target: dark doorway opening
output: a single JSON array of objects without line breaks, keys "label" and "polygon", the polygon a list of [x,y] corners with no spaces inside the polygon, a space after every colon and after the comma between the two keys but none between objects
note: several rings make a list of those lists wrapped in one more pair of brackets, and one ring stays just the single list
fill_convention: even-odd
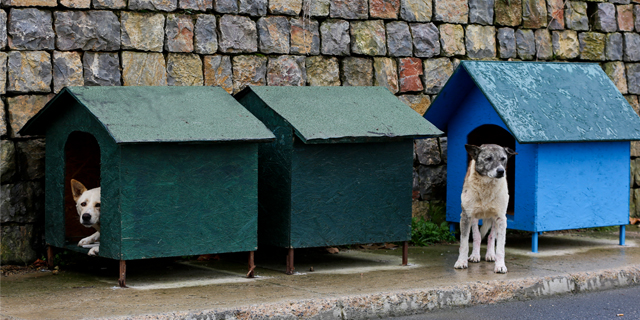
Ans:
[{"label": "dark doorway opening", "polygon": [[[497,125],[482,125],[470,132],[467,137],[467,143],[473,145],[479,146],[483,144],[496,144],[517,151],[515,147],[515,139],[508,131]],[[509,194],[510,194],[507,214],[512,215],[514,214],[514,202],[515,180],[515,157],[511,157],[508,161],[507,166],[507,179]],[[467,163],[471,160],[468,155]]]},{"label": "dark doorway opening", "polygon": [[65,171],[64,190],[65,224],[65,238],[67,242],[76,243],[83,238],[91,235],[97,231],[93,228],[88,228],[82,225],[76,208],[76,204],[73,198],[70,182],[73,179],[78,180],[88,189],[96,188],[100,186],[100,148],[98,142],[91,134],[77,131],[70,134],[65,145]]}]

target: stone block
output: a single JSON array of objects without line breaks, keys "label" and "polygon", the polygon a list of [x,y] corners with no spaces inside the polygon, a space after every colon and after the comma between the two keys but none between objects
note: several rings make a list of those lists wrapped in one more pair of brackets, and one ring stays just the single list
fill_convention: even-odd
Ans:
[{"label": "stone block", "polygon": [[496,57],[495,31],[495,27],[491,26],[468,25],[466,28],[466,33],[465,44],[468,57],[472,59],[483,59]]},{"label": "stone block", "polygon": [[203,86],[203,70],[202,61],[199,55],[195,54],[191,54],[169,53],[167,56],[167,84],[170,86]]},{"label": "stone block", "polygon": [[91,0],[60,0],[60,5],[67,8],[80,9],[86,9],[90,8],[91,4]]},{"label": "stone block", "polygon": [[179,8],[182,9],[200,11],[205,11],[209,10],[213,8],[213,0],[179,0]]},{"label": "stone block", "polygon": [[469,6],[467,0],[434,0],[434,10],[433,21],[439,21],[453,23],[461,23],[465,24],[468,22],[469,10]]},{"label": "stone block", "polygon": [[440,38],[440,42],[442,50],[442,55],[450,57],[453,56],[460,56],[465,55],[464,32],[462,25],[452,24],[441,24],[439,27]]},{"label": "stone block", "polygon": [[500,28],[497,32],[497,37],[499,57],[505,59],[516,58],[517,49],[516,48],[516,41],[514,29],[510,28]]},{"label": "stone block", "polygon": [[[17,171],[16,166],[16,160],[15,145],[13,141],[9,140],[1,140],[0,149],[0,176],[2,185],[9,183],[13,178]],[[0,110],[1,118],[4,124],[4,105],[0,100],[0,106],[3,108]],[[6,133],[6,127],[3,123],[3,131],[2,135],[4,136]]]},{"label": "stone block", "polygon": [[322,54],[329,55],[342,56],[350,54],[350,38],[349,31],[350,27],[348,22],[344,20],[326,20],[320,25],[321,45],[321,50]]},{"label": "stone block", "polygon": [[593,15],[593,26],[595,30],[604,32],[608,33],[617,31],[618,30],[616,18],[616,12],[615,5],[611,3],[596,3],[596,9]]},{"label": "stone block", "polygon": [[398,82],[398,72],[395,60],[391,58],[385,57],[376,57],[373,62],[374,70],[374,86],[384,86],[390,91],[395,94],[399,91]]},{"label": "stone block", "polygon": [[[631,141],[630,152],[631,156],[634,157],[640,157],[640,141]],[[640,218],[640,213],[638,215]],[[638,189],[636,190],[640,190],[640,189]]]},{"label": "stone block", "polygon": [[494,3],[495,25],[506,26],[510,26],[514,27],[520,25],[522,21],[522,0],[513,0],[505,1],[499,0]]},{"label": "stone block", "polygon": [[589,31],[589,21],[587,13],[587,3],[578,1],[566,1],[565,18],[565,28],[578,31]]},{"label": "stone block", "polygon": [[627,86],[627,82],[624,63],[619,61],[614,62],[608,62],[603,65],[603,69],[605,72],[616,86],[619,91],[623,94],[627,94],[628,90]]},{"label": "stone block", "polygon": [[127,4],[125,0],[92,0],[92,4],[94,9],[122,9],[126,8]]},{"label": "stone block", "polygon": [[535,36],[536,52],[536,58],[539,60],[549,60],[553,58],[553,50],[550,32],[545,29],[539,29],[534,32]]},{"label": "stone block", "polygon": [[235,94],[249,85],[256,86],[262,86],[266,85],[266,81],[267,57],[252,55],[241,55],[232,57],[233,71],[233,90]]},{"label": "stone block", "polygon": [[368,0],[331,0],[330,9],[330,18],[355,19],[368,19]]},{"label": "stone block", "polygon": [[218,48],[218,39],[216,31],[216,19],[215,15],[204,14],[200,14],[196,16],[196,19],[194,37],[195,52],[201,54],[213,54],[217,52]]},{"label": "stone block", "polygon": [[[635,4],[634,7],[633,12],[634,10],[634,15],[635,19],[634,20],[635,30],[639,32],[640,32],[640,6],[639,4]],[[1,39],[0,41],[0,48],[1,46]]]},{"label": "stone block", "polygon": [[382,20],[369,20],[365,21],[355,21],[351,22],[350,31],[350,35],[352,40],[351,47],[352,52],[356,54],[360,54],[372,56],[381,56],[386,55],[386,35],[384,23]]},{"label": "stone block", "polygon": [[313,86],[341,86],[340,77],[339,62],[337,58],[333,57],[315,56],[313,57],[307,57],[305,63],[306,67],[307,81],[308,85]]},{"label": "stone block", "polygon": [[5,52],[0,52],[0,94],[5,94],[6,92],[7,69],[8,54]]},{"label": "stone block", "polygon": [[424,85],[426,94],[438,94],[449,78],[453,73],[453,67],[451,61],[447,58],[437,58],[433,59],[429,59],[423,60],[423,65],[424,69],[423,80]]},{"label": "stone block", "polygon": [[400,6],[400,0],[370,0],[369,5],[369,14],[371,18],[388,19],[397,19]]},{"label": "stone block", "polygon": [[53,95],[21,95],[19,96],[11,97],[7,97],[7,120],[8,124],[11,129],[10,134],[11,138],[22,137],[18,132],[26,123],[27,121],[43,108]]},{"label": "stone block", "polygon": [[548,30],[561,30],[565,28],[564,11],[564,0],[547,0],[547,14]]},{"label": "stone block", "polygon": [[389,55],[394,57],[411,56],[413,51],[413,47],[411,33],[409,27],[407,23],[402,21],[394,21],[386,24],[387,47]]},{"label": "stone block", "polygon": [[636,61],[640,61],[640,33],[624,33],[624,61],[634,62]]},{"label": "stone block", "polygon": [[4,10],[0,9],[0,50],[4,50],[7,45],[8,40],[7,37],[7,26],[6,28],[7,22],[7,14]]},{"label": "stone block", "polygon": [[290,39],[291,27],[288,19],[283,16],[269,16],[267,17],[263,17],[258,20],[257,25],[260,52],[265,53],[269,53],[288,54],[290,49]]},{"label": "stone block", "polygon": [[28,139],[30,140],[18,141],[15,144],[18,168],[22,180],[36,180],[44,178],[45,168],[45,139]]},{"label": "stone block", "polygon": [[414,57],[429,58],[439,55],[441,50],[439,38],[439,29],[432,23],[428,23],[424,24],[420,23],[411,23],[410,26],[411,32],[413,39]]},{"label": "stone block", "polygon": [[55,21],[56,39],[57,49],[62,50],[107,51],[116,51],[120,49],[121,45],[121,27],[119,19],[112,11],[92,10],[90,11],[58,11],[54,13]]},{"label": "stone block", "polygon": [[617,14],[617,19],[618,27],[620,31],[634,31],[634,18],[633,9],[634,5],[630,4],[628,5],[620,5],[616,6]]},{"label": "stone block", "polygon": [[267,15],[268,4],[268,0],[240,0],[238,7],[238,13],[242,14],[246,14],[252,16],[263,16]]},{"label": "stone block", "polygon": [[303,0],[303,6],[302,10],[304,15],[315,17],[325,17],[329,15],[330,9],[331,0]]},{"label": "stone block", "polygon": [[220,36],[219,43],[219,50],[226,53],[256,52],[258,39],[256,26],[254,22],[248,17],[232,15],[224,15],[220,18],[219,27]]},{"label": "stone block", "polygon": [[7,31],[8,35],[8,44],[11,49],[20,50],[51,50],[55,48],[55,35],[53,29],[53,22],[50,10],[41,10],[33,8],[21,9],[12,8],[10,12],[8,19]]},{"label": "stone block", "polygon": [[[616,4],[628,4],[632,1],[630,0],[610,0],[606,2],[610,2]],[[637,0],[633,0],[633,2],[640,2]]]},{"label": "stone block", "polygon": [[399,100],[411,107],[415,111],[422,116],[426,112],[430,105],[431,101],[428,95],[420,94],[415,95],[409,94],[405,94],[407,95],[402,95],[398,96]]},{"label": "stone block", "polygon": [[424,139],[414,139],[415,146],[415,150],[419,163],[423,165],[437,165],[441,163],[440,150],[438,142],[438,138],[428,138]]},{"label": "stone block", "polygon": [[441,165],[439,166],[419,166],[418,171],[420,191],[420,195],[423,200],[444,200],[446,197],[446,165]]},{"label": "stone block", "polygon": [[[5,105],[2,99],[0,99],[0,136],[4,137],[8,134],[6,117],[5,114]],[[4,144],[6,140],[2,140],[3,145]],[[3,167],[0,167],[0,170],[4,170]],[[3,178],[2,182],[4,183],[5,181]],[[3,162],[2,166],[6,165]]]},{"label": "stone block", "polygon": [[469,0],[469,23],[474,24],[488,25],[492,25],[494,20],[494,10],[495,0]]},{"label": "stone block", "polygon": [[0,201],[0,223],[23,224],[32,224],[39,221],[42,221],[44,213],[44,187],[42,182],[21,181],[14,184],[10,184],[2,185],[2,201]]},{"label": "stone block", "polygon": [[[39,257],[35,248],[37,248],[36,239],[38,235],[34,229],[34,224],[28,224],[24,225],[1,225],[0,243],[2,243],[0,253],[0,260],[3,265],[15,264],[20,265],[26,265],[30,264]],[[19,2],[15,0],[9,0],[12,2]],[[47,2],[43,0],[37,2]]]},{"label": "stone block", "polygon": [[56,0],[3,0],[2,5],[9,7],[56,7],[58,4]]},{"label": "stone block", "polygon": [[145,51],[162,52],[163,48],[164,34],[165,16],[161,14],[128,12],[121,12],[121,43],[122,49],[127,50],[131,49]]},{"label": "stone block", "polygon": [[432,17],[432,0],[401,0],[401,4],[400,15],[401,19],[410,22],[430,22]]},{"label": "stone block", "polygon": [[289,22],[291,27],[290,42],[290,54],[318,55],[320,52],[320,40],[319,25],[317,21],[300,18],[291,18]]},{"label": "stone block", "polygon": [[79,52],[67,52],[53,51],[53,78],[54,92],[57,93],[67,86],[84,86],[82,59]]},{"label": "stone block", "polygon": [[547,6],[545,0],[522,0],[523,9],[522,18],[523,20],[521,25],[525,28],[541,28],[547,26]]},{"label": "stone block", "polygon": [[272,86],[304,86],[306,83],[305,57],[301,56],[294,56],[283,55],[269,58],[267,66],[267,85]]},{"label": "stone block", "polygon": [[178,0],[128,0],[128,6],[130,10],[143,10],[158,11],[162,11],[169,12],[177,10],[177,4]]},{"label": "stone block", "polygon": [[83,55],[83,62],[84,84],[86,86],[121,86],[121,79],[119,58],[117,53],[107,53],[85,52]]},{"label": "stone block", "polygon": [[168,14],[166,18],[164,47],[165,51],[172,52],[192,52],[194,48],[193,43],[194,25],[190,15],[184,15]]},{"label": "stone block", "polygon": [[593,32],[584,32],[579,34],[580,52],[580,59],[584,60],[599,61],[605,59],[605,48],[606,38],[605,34]]},{"label": "stone block", "polygon": [[165,59],[163,53],[155,53],[133,52],[126,51],[121,53],[122,63],[122,74],[123,84],[126,86],[167,86],[167,77]]},{"label": "stone block", "polygon": [[342,60],[342,69],[341,80],[343,86],[373,86],[373,71],[372,60],[369,58],[351,57],[347,57]]},{"label": "stone block", "polygon": [[610,33],[606,35],[605,56],[607,60],[623,60],[623,35],[620,33]]},{"label": "stone block", "polygon": [[269,0],[268,5],[269,13],[274,14],[291,15],[296,16],[300,14],[302,7],[302,0]]},{"label": "stone block", "polygon": [[640,94],[640,63],[628,63],[624,66],[626,67],[628,93],[638,95]]},{"label": "stone block", "polygon": [[233,77],[231,60],[230,56],[222,55],[215,55],[211,56],[203,56],[204,64],[204,86],[218,86],[226,90],[229,94],[233,94]]},{"label": "stone block", "polygon": [[552,34],[553,51],[557,59],[563,59],[561,60],[572,59],[577,58],[580,52],[579,48],[579,44],[577,32],[573,30],[567,30],[563,31],[553,31]]},{"label": "stone block", "polygon": [[[238,0],[215,0],[214,3],[214,10],[219,13],[228,14],[234,14],[238,13]],[[266,7],[265,10],[266,12]]]},{"label": "stone block", "polygon": [[416,92],[423,91],[424,89],[421,79],[421,77],[424,73],[422,64],[422,60],[418,58],[409,57],[398,59],[399,87],[399,92]]},{"label": "stone block", "polygon": [[51,58],[49,53],[45,51],[13,51],[9,53],[7,66],[8,70],[8,82],[7,91],[12,92],[51,92],[52,71]]}]

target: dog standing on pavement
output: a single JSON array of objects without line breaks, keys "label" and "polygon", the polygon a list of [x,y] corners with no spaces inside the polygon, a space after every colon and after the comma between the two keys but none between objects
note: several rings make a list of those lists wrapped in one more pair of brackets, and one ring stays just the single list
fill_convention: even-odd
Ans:
[{"label": "dog standing on pavement", "polygon": [[[462,211],[460,222],[460,242],[459,257],[453,268],[463,269],[468,267],[468,261],[475,262],[480,262],[480,248],[481,240],[490,227],[491,232],[488,238],[487,251],[485,261],[495,261],[494,273],[507,273],[507,268],[504,261],[505,254],[506,216],[509,198],[506,176],[506,167],[508,159],[517,153],[510,149],[493,144],[484,144],[480,146],[464,145],[471,158],[465,178],[461,198]],[[468,244],[470,229],[473,229],[473,250],[471,256],[468,256]],[[483,219],[482,232],[478,227],[478,219]]]},{"label": "dog standing on pavement", "polygon": [[[96,188],[89,190],[81,183],[79,181],[72,179],[71,182],[71,186],[73,198],[76,203],[76,208],[80,218],[80,223],[84,226],[88,228],[92,227],[98,231],[92,235],[84,238],[79,241],[78,246],[82,246],[98,242],[100,238],[100,188]],[[99,245],[89,250],[88,255],[97,255],[99,252]]]}]

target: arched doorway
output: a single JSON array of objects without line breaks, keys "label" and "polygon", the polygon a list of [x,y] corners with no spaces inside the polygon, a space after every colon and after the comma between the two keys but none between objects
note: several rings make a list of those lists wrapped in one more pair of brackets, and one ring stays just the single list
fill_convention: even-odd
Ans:
[{"label": "arched doorway", "polygon": [[[516,143],[514,138],[508,131],[497,125],[482,125],[470,132],[467,136],[467,144],[475,145],[479,146],[483,144],[496,144],[501,146],[510,148],[516,151]],[[508,161],[507,166],[507,179],[509,194],[510,194],[507,214],[512,215],[514,214],[514,202],[515,180],[515,157],[511,157]],[[470,161],[470,157],[468,155],[468,161]]]},{"label": "arched doorway", "polygon": [[100,148],[98,143],[94,136],[86,132],[75,131],[70,134],[65,145],[65,170],[64,191],[65,213],[65,238],[67,242],[76,243],[83,238],[95,233],[96,229],[84,227],[80,222],[70,185],[71,178],[77,180],[84,184],[87,189],[95,188],[100,186]]}]

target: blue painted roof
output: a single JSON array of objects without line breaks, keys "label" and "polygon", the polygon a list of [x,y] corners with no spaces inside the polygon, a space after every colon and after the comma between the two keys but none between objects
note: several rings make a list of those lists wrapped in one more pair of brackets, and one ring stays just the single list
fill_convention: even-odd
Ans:
[{"label": "blue painted roof", "polygon": [[640,140],[640,118],[597,63],[508,62],[471,61],[462,61],[460,65],[427,111],[424,117],[441,130],[446,131],[447,124],[474,85],[480,89],[519,143],[573,142],[592,141],[619,141]]}]

